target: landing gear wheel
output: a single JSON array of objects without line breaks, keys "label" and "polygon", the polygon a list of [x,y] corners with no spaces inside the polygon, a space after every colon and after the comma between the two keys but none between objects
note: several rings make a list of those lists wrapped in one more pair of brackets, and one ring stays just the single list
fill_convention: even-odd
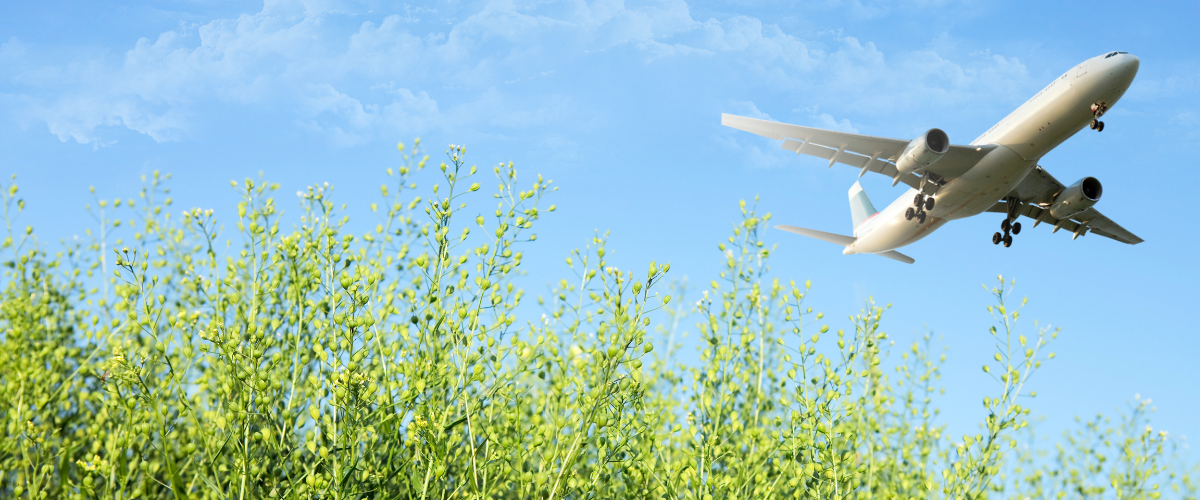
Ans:
[{"label": "landing gear wheel", "polygon": [[1096,130],[1098,125],[1099,121],[1093,118],[1089,124],[1089,126],[1092,130]]},{"label": "landing gear wheel", "polygon": [[1098,132],[1102,132],[1104,129],[1104,122],[1100,121],[1097,121],[1096,124],[1096,128],[1095,128]]},{"label": "landing gear wheel", "polygon": [[1001,229],[1006,232],[1010,230],[1012,226],[1011,225],[1010,221],[1008,219],[1004,219],[1001,224]]},{"label": "landing gear wheel", "polygon": [[925,222],[926,218],[926,213],[925,211],[921,211],[917,213],[917,216],[919,223],[923,224]]},{"label": "landing gear wheel", "polygon": [[1003,239],[1003,244],[1006,248],[1011,246],[1013,240],[1011,235],[1005,235]]},{"label": "landing gear wheel", "polygon": [[992,238],[993,245],[994,244],[999,244],[1002,240],[1003,238],[1000,232],[995,232]]},{"label": "landing gear wheel", "polygon": [[1021,230],[1021,222],[1017,222],[1012,224],[1011,231],[1013,235],[1019,234]]},{"label": "landing gear wheel", "polygon": [[912,207],[908,207],[905,212],[905,216],[906,220],[912,220],[915,215],[915,211]]},{"label": "landing gear wheel", "polygon": [[925,209],[930,211],[933,210],[934,206],[935,206],[935,202],[934,198],[928,198],[925,202]]},{"label": "landing gear wheel", "polygon": [[916,207],[920,207],[923,203],[924,201],[923,197],[924,198],[922,194],[917,194],[914,199],[914,204]]}]

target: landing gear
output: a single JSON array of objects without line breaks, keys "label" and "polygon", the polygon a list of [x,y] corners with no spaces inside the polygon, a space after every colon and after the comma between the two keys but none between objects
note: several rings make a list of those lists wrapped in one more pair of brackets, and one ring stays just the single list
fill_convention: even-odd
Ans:
[{"label": "landing gear", "polygon": [[1008,198],[1006,201],[1008,208],[1006,218],[1001,221],[1001,232],[994,233],[992,237],[992,244],[998,244],[1002,243],[1006,248],[1011,246],[1013,240],[1012,235],[1019,234],[1021,230],[1021,226],[1020,222],[1012,222],[1020,215],[1020,202],[1013,198]]},{"label": "landing gear", "polygon": [[932,210],[935,204],[934,198],[928,196],[923,193],[918,193],[914,198],[914,206],[907,208],[905,214],[906,220],[911,220],[915,217],[921,225],[925,222],[927,215],[927,210]]},{"label": "landing gear", "polygon": [[1091,110],[1094,117],[1089,124],[1090,128],[1099,132],[1104,130],[1104,123],[1098,119],[1107,112],[1107,104],[1104,102],[1099,102],[1091,104]]}]

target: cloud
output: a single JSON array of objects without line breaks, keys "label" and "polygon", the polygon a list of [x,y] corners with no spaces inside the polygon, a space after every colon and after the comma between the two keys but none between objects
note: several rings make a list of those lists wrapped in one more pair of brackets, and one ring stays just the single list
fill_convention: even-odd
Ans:
[{"label": "cloud", "polygon": [[304,129],[327,135],[334,144],[341,146],[356,146],[367,142],[379,135],[387,135],[389,139],[398,135],[412,135],[436,126],[442,115],[436,102],[424,91],[415,93],[405,87],[388,91],[395,99],[384,105],[364,104],[359,100],[339,91],[329,84],[312,85],[304,94],[301,102],[303,118],[298,118],[297,122]]},{"label": "cloud", "polygon": [[[803,40],[759,19],[745,16],[696,20],[683,0],[659,0],[632,7],[615,0],[551,3],[496,0],[465,6],[450,4],[380,16],[347,2],[270,0],[258,12],[191,25],[137,40],[130,49],[35,67],[23,66],[10,78],[10,94],[21,96],[20,116],[43,123],[61,140],[95,145],[111,143],[114,129],[125,128],[160,142],[182,140],[218,120],[205,112],[215,103],[250,113],[284,113],[296,127],[345,147],[402,134],[422,134],[430,131],[476,129],[493,135],[543,130],[543,142],[564,125],[612,108],[590,96],[602,82],[616,82],[663,65],[682,65],[680,71],[742,90],[801,94],[807,105],[821,105],[831,111],[807,117],[817,126],[857,131],[843,114],[916,111],[930,108],[953,109],[989,93],[1010,93],[1028,80],[1025,68],[1018,59],[981,54],[964,61],[951,60],[932,50],[887,53],[871,42],[836,34],[832,42]],[[28,59],[30,47],[13,38],[0,46],[0,60]]]},{"label": "cloud", "polygon": [[0,44],[0,62],[5,63],[12,63],[22,59],[28,47],[15,37],[11,37],[8,41]]},{"label": "cloud", "polygon": [[777,121],[765,112],[761,111],[755,103],[748,101],[729,101],[724,112],[732,114],[764,120]]}]

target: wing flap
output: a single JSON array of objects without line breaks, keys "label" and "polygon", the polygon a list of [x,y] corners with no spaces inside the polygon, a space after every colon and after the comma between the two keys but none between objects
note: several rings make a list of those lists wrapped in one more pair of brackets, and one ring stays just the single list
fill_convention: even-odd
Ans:
[{"label": "wing flap", "polygon": [[[781,144],[782,148],[801,154],[805,154],[828,160],[837,158],[837,162],[860,169],[867,165],[868,171],[882,174],[890,178],[894,178],[898,172],[894,164],[888,162],[882,158],[878,158],[872,161],[871,156],[859,154],[847,148],[839,154],[836,147],[832,148],[818,143],[797,141],[793,139],[787,139]],[[913,187],[919,186],[920,178],[912,173],[901,177],[901,181]]]},{"label": "wing flap", "polygon": [[1083,222],[1090,228],[1090,231],[1127,244],[1138,244],[1144,242],[1144,240],[1125,229],[1093,208],[1089,208],[1080,214],[1072,217]]}]

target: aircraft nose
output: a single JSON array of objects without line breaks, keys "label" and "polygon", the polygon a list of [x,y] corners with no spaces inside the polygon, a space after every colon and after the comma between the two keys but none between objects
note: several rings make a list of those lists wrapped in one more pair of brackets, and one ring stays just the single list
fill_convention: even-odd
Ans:
[{"label": "aircraft nose", "polygon": [[1126,84],[1131,83],[1138,71],[1140,65],[1140,61],[1138,57],[1131,54],[1120,54],[1120,59],[1117,63],[1117,73]]},{"label": "aircraft nose", "polygon": [[1131,54],[1124,54],[1121,63],[1123,72],[1129,73],[1131,76],[1136,75],[1140,65],[1140,61],[1138,57]]}]

